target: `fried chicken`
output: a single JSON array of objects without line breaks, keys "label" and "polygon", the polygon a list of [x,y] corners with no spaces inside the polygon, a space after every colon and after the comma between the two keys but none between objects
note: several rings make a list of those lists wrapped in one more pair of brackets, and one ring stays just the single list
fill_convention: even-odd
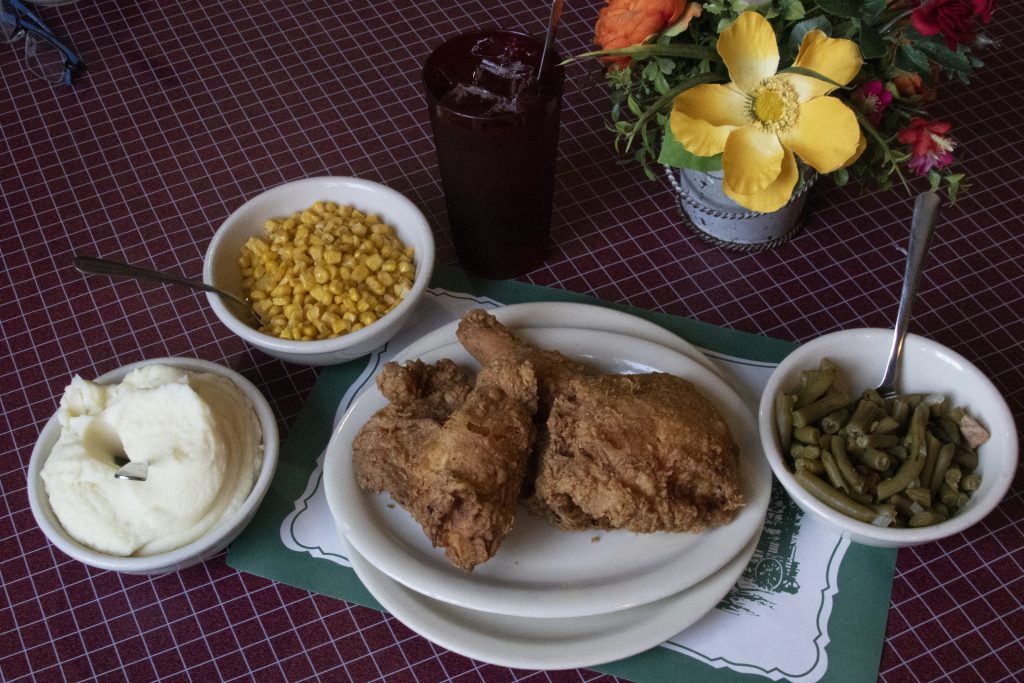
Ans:
[{"label": "fried chicken", "polygon": [[442,359],[432,366],[415,359],[403,366],[393,362],[385,363],[376,379],[376,384],[389,403],[365,423],[353,441],[353,465],[358,486],[364,491],[377,493],[387,490],[400,505],[407,508],[412,502],[410,476],[424,447],[437,436],[443,424],[454,411],[464,403],[472,388],[469,376],[450,359]]},{"label": "fried chicken", "polygon": [[590,370],[582,364],[568,358],[556,350],[540,349],[520,339],[488,312],[482,309],[472,309],[464,315],[457,328],[456,336],[466,350],[483,366],[496,361],[518,362],[529,361],[535,368],[538,380],[539,402],[538,415],[541,419],[546,418],[555,396],[566,389],[570,380],[576,376],[590,374]]},{"label": "fried chicken", "polygon": [[[413,379],[394,374],[385,382],[394,396],[415,398],[403,406],[392,403],[369,420],[353,442],[353,455],[358,485],[365,491],[386,491],[419,522],[434,546],[442,547],[454,565],[469,570],[493,556],[513,524],[519,495],[535,435],[533,419],[537,406],[537,378],[530,363],[500,362],[485,365],[464,400],[440,423],[437,419],[451,402],[432,403],[416,397],[419,384]],[[439,409],[426,417],[426,405]]]},{"label": "fried chicken", "polygon": [[565,530],[622,529],[643,533],[658,531],[693,532],[730,522],[743,502],[738,471],[738,448],[725,421],[713,405],[685,379],[664,373],[574,378],[564,393],[557,395],[547,422],[548,437],[540,459],[532,506]]}]

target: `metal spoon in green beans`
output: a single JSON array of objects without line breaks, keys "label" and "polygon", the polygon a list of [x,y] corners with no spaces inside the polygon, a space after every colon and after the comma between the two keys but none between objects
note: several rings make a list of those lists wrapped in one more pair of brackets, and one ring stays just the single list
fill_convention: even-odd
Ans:
[{"label": "metal spoon in green beans", "polygon": [[853,400],[842,386],[841,370],[830,359],[823,359],[818,368],[802,371],[800,385],[775,397],[776,425],[783,451],[797,481],[813,496],[838,511],[860,521],[883,527],[923,527],[943,522],[965,506],[982,482],[978,472],[978,447],[990,437],[987,431],[960,407],[952,407],[944,395],[910,394],[886,398],[871,388]]}]

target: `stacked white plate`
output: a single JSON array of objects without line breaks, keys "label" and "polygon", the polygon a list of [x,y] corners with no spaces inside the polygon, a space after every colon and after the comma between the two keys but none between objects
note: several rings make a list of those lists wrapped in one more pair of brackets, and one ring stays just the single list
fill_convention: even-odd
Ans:
[{"label": "stacked white plate", "polygon": [[[658,645],[697,621],[720,601],[740,577],[758,542],[770,496],[771,474],[762,452],[751,410],[698,349],[658,326],[631,315],[595,306],[560,303],[536,303],[507,306],[491,312],[523,338],[543,348],[552,348],[602,371],[621,373],[663,371],[681,376],[697,386],[723,413],[741,449],[741,476],[746,504],[730,524],[696,534],[562,531],[524,510],[496,555],[469,573],[452,566],[441,549],[433,548],[416,521],[387,496],[366,495],[356,487],[351,460],[351,441],[362,425],[387,402],[373,386],[357,398],[338,426],[327,449],[324,468],[325,493],[338,529],[347,539],[355,572],[380,603],[413,630],[443,647],[481,661],[515,668],[556,669],[584,667],[624,658]],[[479,367],[455,338],[455,322],[426,335],[396,356],[398,362],[417,358],[429,363],[448,357],[469,368]]]}]

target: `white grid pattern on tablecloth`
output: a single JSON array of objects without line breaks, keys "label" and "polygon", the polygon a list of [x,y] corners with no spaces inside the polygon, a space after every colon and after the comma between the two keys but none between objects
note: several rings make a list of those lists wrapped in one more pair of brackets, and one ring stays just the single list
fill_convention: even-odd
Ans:
[{"label": "white grid pattern on tablecloth", "polygon": [[[60,387],[74,373],[93,376],[140,358],[188,354],[227,363],[265,389],[285,431],[312,385],[315,374],[270,360],[230,336],[207,310],[204,297],[158,286],[80,278],[68,267],[72,253],[95,252],[198,276],[212,230],[235,208],[265,187],[307,175],[348,174],[382,181],[409,195],[432,219],[444,262],[453,258],[418,79],[418,64],[442,38],[466,28],[492,24],[538,31],[547,9],[528,2],[412,3],[405,9],[369,2],[295,2],[278,8],[235,2],[210,5],[130,4],[102,0],[39,12],[68,36],[91,68],[74,91],[46,89],[20,70],[15,52],[0,50],[0,101],[7,103],[0,149],[0,246],[7,280],[0,284],[0,316],[4,321],[0,437],[13,453],[0,472],[0,578],[0,673],[5,678],[132,680],[154,678],[302,680],[335,675],[353,680],[598,680],[593,672],[523,672],[482,665],[431,645],[393,618],[229,570],[221,557],[168,578],[123,577],[86,568],[55,551],[36,528],[25,499],[24,476],[30,445],[56,406]],[[608,105],[594,62],[569,66],[556,189],[553,254],[529,280],[730,327],[801,341],[844,326],[888,326],[896,306],[910,198],[902,193],[862,194],[855,187],[815,194],[809,223],[795,242],[762,254],[733,254],[709,247],[683,229],[664,183],[645,181],[634,166],[616,164],[605,128]],[[970,94],[960,91],[936,113],[953,119],[966,164],[981,191],[943,212],[944,222],[926,269],[914,326],[987,368],[1020,417],[1024,388],[1021,372],[1024,304],[1020,125],[1004,125],[1009,113],[1024,110],[1024,78],[1014,49],[992,51]],[[1005,544],[1023,538],[1019,478],[1006,503],[968,537],[901,552],[881,673],[885,680],[998,680],[1020,674],[1024,623],[1024,549]],[[558,46],[568,55],[587,50],[598,4],[565,10]],[[1024,21],[999,11],[997,37],[1018,49]]]}]

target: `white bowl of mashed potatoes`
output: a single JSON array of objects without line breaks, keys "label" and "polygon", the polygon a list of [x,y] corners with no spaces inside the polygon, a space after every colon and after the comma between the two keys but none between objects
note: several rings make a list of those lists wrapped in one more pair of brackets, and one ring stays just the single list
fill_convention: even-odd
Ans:
[{"label": "white bowl of mashed potatoes", "polygon": [[284,361],[305,365],[330,365],[356,359],[384,345],[410,318],[432,275],[436,249],[429,222],[413,202],[397,191],[373,181],[349,177],[311,177],[278,185],[248,200],[225,220],[211,240],[204,262],[203,280],[251,302],[263,317],[260,326],[237,305],[211,293],[207,299],[220,321],[252,346]]},{"label": "white bowl of mashed potatoes", "polygon": [[[76,375],[65,389],[57,413],[44,427],[32,453],[28,474],[29,502],[37,522],[50,541],[69,556],[96,568],[131,574],[166,574],[200,563],[222,551],[248,524],[268,489],[277,464],[279,443],[276,420],[268,403],[257,388],[239,374],[216,363],[190,358],[164,358],[130,364],[91,380]],[[118,479],[113,474],[126,461],[147,463],[148,471],[145,481]]]}]

